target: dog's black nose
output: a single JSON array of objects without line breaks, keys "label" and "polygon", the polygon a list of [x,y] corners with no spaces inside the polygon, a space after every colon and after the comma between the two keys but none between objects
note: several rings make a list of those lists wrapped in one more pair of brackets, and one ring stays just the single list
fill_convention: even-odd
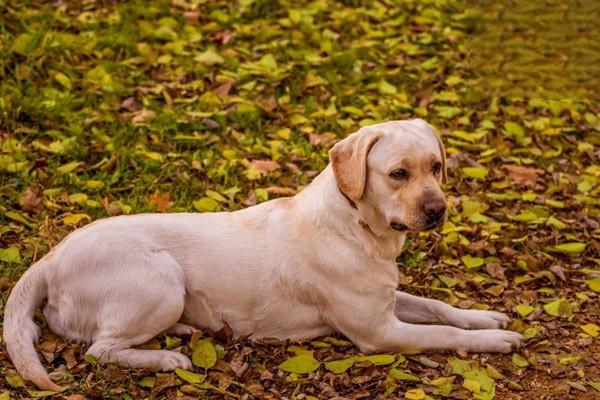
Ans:
[{"label": "dog's black nose", "polygon": [[439,220],[443,218],[445,214],[446,210],[446,201],[442,198],[434,198],[424,201],[421,206],[424,213],[428,221],[434,222]]}]

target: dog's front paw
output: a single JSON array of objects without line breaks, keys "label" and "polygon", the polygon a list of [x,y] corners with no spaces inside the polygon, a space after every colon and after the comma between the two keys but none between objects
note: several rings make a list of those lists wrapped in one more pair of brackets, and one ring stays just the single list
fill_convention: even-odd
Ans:
[{"label": "dog's front paw", "polygon": [[519,348],[524,340],[521,334],[506,330],[495,329],[489,330],[473,331],[469,332],[471,337],[468,345],[466,346],[466,350],[474,352],[488,352],[509,353]]},{"label": "dog's front paw", "polygon": [[457,312],[451,316],[449,323],[457,327],[465,329],[493,329],[506,328],[511,319],[504,314],[499,312],[478,310],[456,310]]}]

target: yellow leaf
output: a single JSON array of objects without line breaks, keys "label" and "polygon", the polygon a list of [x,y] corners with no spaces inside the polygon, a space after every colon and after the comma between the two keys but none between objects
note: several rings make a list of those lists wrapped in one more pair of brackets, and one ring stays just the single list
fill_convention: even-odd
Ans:
[{"label": "yellow leaf", "polygon": [[574,242],[565,243],[554,246],[549,247],[548,250],[565,254],[572,255],[577,255],[583,252],[586,247],[586,243]]},{"label": "yellow leaf", "polygon": [[484,168],[476,167],[465,167],[461,169],[465,175],[471,178],[477,179],[479,180],[483,180],[487,177],[488,173],[488,170]]},{"label": "yellow leaf", "polygon": [[289,358],[280,364],[279,367],[282,371],[298,374],[304,374],[308,373],[313,372],[319,368],[320,362],[315,359],[311,353],[303,353],[303,354]]},{"label": "yellow leaf", "polygon": [[473,380],[467,379],[465,379],[463,383],[463,387],[472,392],[475,393],[479,394],[481,390],[481,387],[479,383]]},{"label": "yellow leaf", "polygon": [[178,368],[176,368],[175,371],[176,375],[180,378],[189,383],[194,384],[202,382],[204,379],[204,375],[203,375],[189,371]]},{"label": "yellow leaf", "polygon": [[15,388],[24,387],[25,385],[25,381],[21,376],[16,370],[7,370],[5,374],[5,378],[7,383],[11,386]]},{"label": "yellow leaf", "polygon": [[340,374],[344,372],[353,366],[356,361],[356,357],[351,357],[349,358],[340,360],[325,362],[324,365],[326,369],[336,374]]},{"label": "yellow leaf", "polygon": [[206,339],[196,342],[192,347],[192,363],[196,366],[207,369],[211,368],[215,365],[217,360],[217,356],[215,348],[211,341]]},{"label": "yellow leaf", "polygon": [[82,221],[85,220],[91,221],[91,217],[89,215],[82,213],[78,213],[80,214],[74,214],[63,217],[63,223],[71,225],[76,225]]},{"label": "yellow leaf", "polygon": [[193,202],[193,205],[195,209],[201,212],[210,212],[217,211],[219,208],[219,203],[215,200],[209,197],[205,197]]},{"label": "yellow leaf", "polygon": [[529,362],[523,357],[517,353],[513,353],[512,358],[512,360],[513,364],[520,368],[526,368],[529,364]]},{"label": "yellow leaf", "polygon": [[397,380],[410,381],[414,381],[419,382],[420,380],[421,379],[405,371],[399,370],[395,368],[391,368],[389,372],[389,376]]},{"label": "yellow leaf", "polygon": [[416,389],[412,389],[405,392],[405,399],[410,400],[421,400],[425,399],[425,393],[422,389],[418,388]]},{"label": "yellow leaf", "polygon": [[574,364],[580,361],[581,360],[581,356],[575,355],[577,356],[570,356],[562,357],[559,359],[559,363],[562,365],[569,365]]},{"label": "yellow leaf", "polygon": [[72,86],[72,85],[71,81],[68,76],[60,72],[56,72],[54,76],[54,79],[63,86],[67,89],[71,90]]},{"label": "yellow leaf", "polygon": [[80,204],[80,205],[85,203],[88,199],[88,197],[86,194],[82,193],[74,193],[76,194],[69,195],[69,201],[71,201],[73,203]]},{"label": "yellow leaf", "polygon": [[520,304],[516,306],[515,309],[522,317],[525,317],[535,310],[535,308],[530,305],[526,304]]},{"label": "yellow leaf", "polygon": [[156,379],[155,377],[151,376],[146,376],[140,380],[138,384],[143,387],[147,388],[151,388],[154,386]]},{"label": "yellow leaf", "polygon": [[598,325],[591,323],[590,323],[583,325],[579,327],[587,334],[593,337],[597,337],[599,335],[600,331],[600,327]]},{"label": "yellow leaf", "polygon": [[394,355],[384,354],[377,354],[379,355],[375,355],[361,356],[357,357],[357,361],[361,362],[365,362],[366,361],[371,363],[375,365],[387,365],[392,363],[396,360]]},{"label": "yellow leaf", "polygon": [[543,306],[545,312],[553,316],[567,316],[567,317],[572,315],[572,309],[570,303],[565,299],[558,299]]},{"label": "yellow leaf", "polygon": [[587,286],[593,291],[596,292],[600,292],[600,277],[595,277],[597,278],[590,279],[586,281]]},{"label": "yellow leaf", "polygon": [[485,260],[479,257],[472,257],[468,255],[464,256],[460,258],[468,269],[474,269],[479,267],[483,265]]},{"label": "yellow leaf", "polygon": [[0,249],[0,261],[16,263],[21,261],[20,252],[18,247],[12,246],[5,249]]},{"label": "yellow leaf", "polygon": [[99,189],[103,187],[104,186],[104,182],[97,180],[88,180],[85,185],[86,185],[87,188],[92,189]]}]

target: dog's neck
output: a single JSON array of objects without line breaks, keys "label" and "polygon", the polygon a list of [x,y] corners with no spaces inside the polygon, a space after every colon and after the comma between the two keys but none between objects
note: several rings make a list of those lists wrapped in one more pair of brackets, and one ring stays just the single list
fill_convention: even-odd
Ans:
[{"label": "dog's neck", "polygon": [[302,212],[311,223],[316,226],[320,226],[333,231],[352,245],[362,248],[367,255],[380,261],[393,262],[402,250],[406,234],[390,230],[389,234],[378,236],[361,215],[360,206],[345,195],[338,186],[330,163],[297,197],[302,205]]}]

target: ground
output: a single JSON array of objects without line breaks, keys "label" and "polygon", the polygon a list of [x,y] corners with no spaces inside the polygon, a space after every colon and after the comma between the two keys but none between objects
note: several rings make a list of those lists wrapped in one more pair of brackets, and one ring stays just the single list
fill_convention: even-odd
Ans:
[{"label": "ground", "polygon": [[[526,335],[525,347],[510,355],[452,353],[363,356],[341,336],[300,343],[234,341],[226,332],[198,332],[190,337],[158,337],[145,347],[172,348],[194,356],[195,372],[160,373],[97,365],[94,359],[84,359],[85,346],[62,341],[46,328],[40,313],[37,319],[44,332],[38,350],[54,380],[65,388],[61,394],[41,392],[18,377],[3,346],[0,350],[0,399],[50,396],[71,399],[209,398],[338,399],[372,398],[600,399],[599,294],[600,279],[599,158],[600,106],[592,100],[596,86],[586,86],[583,74],[570,81],[570,72],[541,68],[544,60],[520,68],[502,69],[517,58],[503,53],[522,33],[531,39],[531,23],[496,48],[493,33],[481,34],[477,23],[484,17],[456,1],[275,1],[271,0],[118,2],[112,1],[0,1],[0,313],[12,287],[24,270],[73,230],[93,220],[123,213],[233,210],[300,191],[326,164],[330,145],[365,123],[422,116],[437,127],[448,152],[449,182],[445,186],[450,206],[449,222],[437,232],[412,235],[398,261],[401,290],[446,301],[459,307],[500,310],[512,317],[510,328]],[[585,17],[595,15],[578,4],[580,26],[576,39],[550,39],[551,45],[568,43],[580,58],[593,53],[593,43],[586,34]],[[488,26],[499,21],[524,2],[517,2],[499,14],[485,12]],[[544,14],[530,5],[543,2],[527,2],[527,12],[540,17]],[[543,82],[561,83],[545,94]],[[526,79],[515,78],[537,70],[545,72]],[[567,6],[552,11],[572,16]],[[556,57],[564,67],[573,58]]]}]

